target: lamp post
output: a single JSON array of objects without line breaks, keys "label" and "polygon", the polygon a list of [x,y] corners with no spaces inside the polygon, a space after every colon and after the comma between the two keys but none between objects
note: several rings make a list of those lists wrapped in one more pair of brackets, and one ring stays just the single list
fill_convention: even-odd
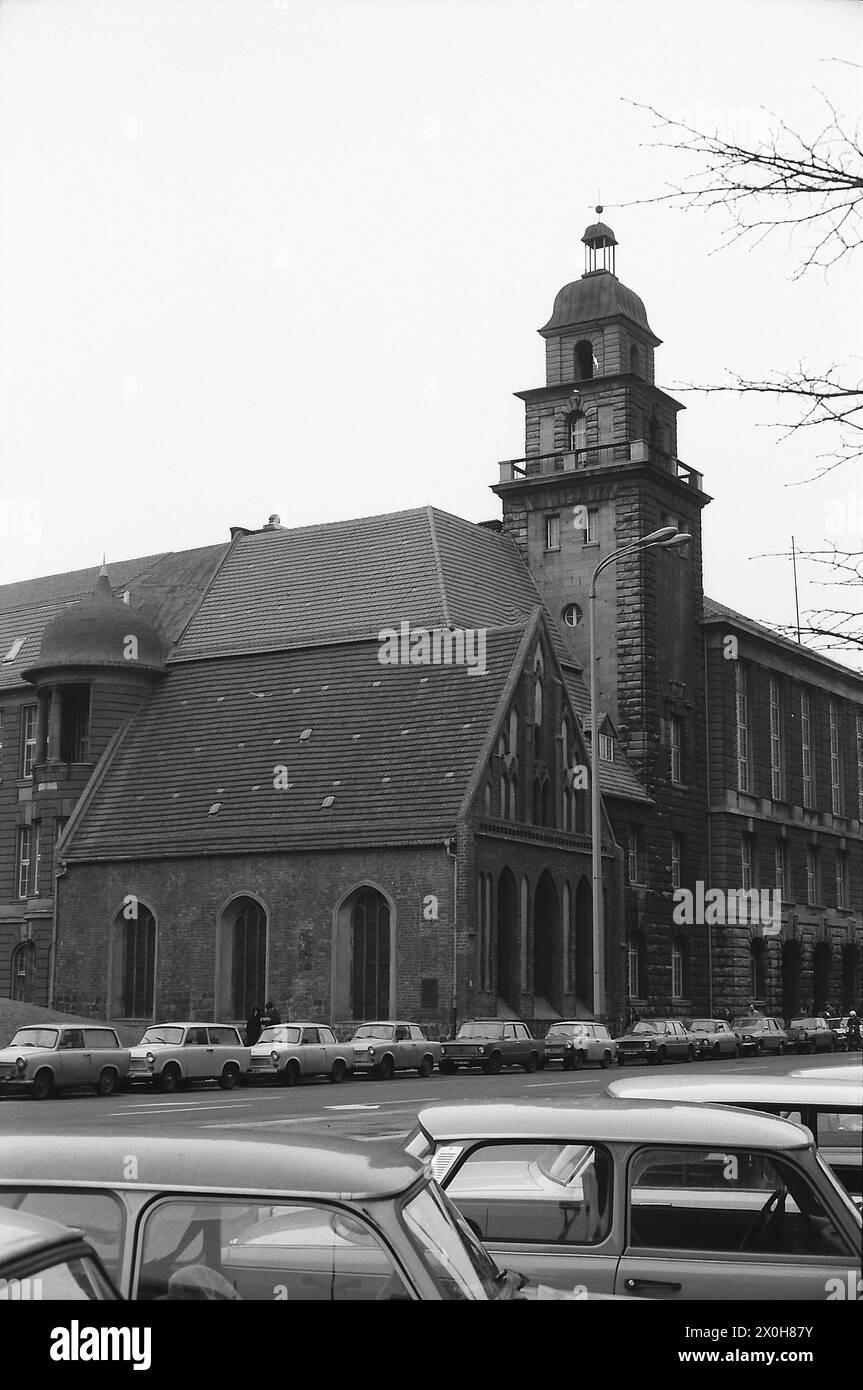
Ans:
[{"label": "lamp post", "polygon": [[655,547],[672,548],[688,543],[692,538],[691,534],[680,532],[673,526],[667,526],[648,534],[629,545],[617,549],[600,562],[593,571],[589,591],[589,645],[591,732],[591,838],[592,860],[592,928],[593,960],[593,1011],[595,1017],[604,995],[603,901],[602,896],[598,711],[595,622],[596,582],[602,571],[621,557]]}]

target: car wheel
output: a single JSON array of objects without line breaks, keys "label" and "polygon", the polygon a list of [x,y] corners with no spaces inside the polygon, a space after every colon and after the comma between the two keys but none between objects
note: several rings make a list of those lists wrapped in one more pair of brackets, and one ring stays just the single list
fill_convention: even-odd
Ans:
[{"label": "car wheel", "polygon": [[694,1049],[692,1046],[688,1046],[684,1061],[691,1064],[694,1060]]},{"label": "car wheel", "polygon": [[618,1052],[617,1061],[618,1066],[622,1067],[625,1063],[625,1059],[624,1054]]},{"label": "car wheel", "polygon": [[777,1055],[783,1056],[785,1051],[785,1043],[780,1041],[778,1045],[777,1051]]},{"label": "car wheel", "polygon": [[809,1054],[814,1054],[816,1050],[816,1046],[814,1041],[811,1041],[807,1044],[806,1051]]},{"label": "car wheel", "polygon": [[429,1077],[432,1073],[434,1064],[432,1057],[425,1056],[422,1060],[417,1070],[419,1076],[424,1079]]},{"label": "car wheel", "polygon": [[538,1058],[536,1053],[531,1053],[527,1061],[523,1064],[523,1068],[526,1073],[531,1074],[535,1072],[537,1068]]},{"label": "car wheel", "polygon": [[488,1060],[483,1063],[483,1071],[489,1075],[496,1075],[501,1071],[502,1065],[502,1055],[498,1052],[494,1052]]},{"label": "car wheel", "polygon": [[378,1079],[384,1081],[388,1081],[392,1079],[394,1074],[394,1061],[392,1056],[388,1054],[383,1057],[381,1061],[375,1069],[375,1074]]},{"label": "car wheel", "polygon": [[610,1051],[605,1050],[602,1055],[600,1063],[602,1069],[607,1069],[611,1066],[612,1057]]},{"label": "car wheel", "polygon": [[286,1064],[281,1074],[282,1083],[286,1086],[293,1087],[297,1085],[300,1079],[301,1071],[299,1062],[295,1059],[290,1059]]},{"label": "car wheel", "polygon": [[734,1050],[734,1058],[739,1059],[742,1055],[742,1050],[740,1044],[736,1042]]},{"label": "car wheel", "polygon": [[329,1079],[332,1083],[337,1084],[344,1082],[347,1070],[344,1059],[339,1058],[335,1060],[329,1073]]},{"label": "car wheel", "polygon": [[119,1079],[118,1074],[114,1068],[109,1067],[102,1070],[95,1088],[97,1095],[107,1097],[114,1095],[119,1090]]},{"label": "car wheel", "polygon": [[45,1068],[36,1073],[32,1084],[31,1093],[34,1100],[48,1100],[53,1096],[54,1090],[54,1080],[50,1071]]},{"label": "car wheel", "polygon": [[562,1070],[565,1071],[574,1070],[575,1062],[573,1058],[564,1056],[562,1059]]},{"label": "car wheel", "polygon": [[667,1053],[666,1052],[666,1047],[662,1046],[658,1049],[656,1056],[656,1060],[659,1065],[663,1064],[666,1060]]},{"label": "car wheel", "polygon": [[721,1050],[720,1045],[718,1042],[714,1044],[713,1053],[714,1059],[719,1060],[721,1055]]},{"label": "car wheel", "polygon": [[837,1049],[836,1039],[832,1038],[829,1045],[829,1049],[831,1053],[835,1053]]},{"label": "car wheel", "polygon": [[179,1067],[175,1064],[169,1064],[164,1067],[159,1076],[158,1082],[160,1090],[165,1093],[175,1093],[179,1088],[181,1080],[181,1075]]},{"label": "car wheel", "polygon": [[238,1083],[240,1076],[239,1068],[236,1063],[228,1063],[225,1066],[219,1079],[219,1085],[224,1090],[233,1090]]},{"label": "car wheel", "polygon": [[763,1043],[759,1040],[754,1047],[754,1052],[756,1057],[762,1057],[764,1049]]},{"label": "car wheel", "polygon": [[442,1073],[447,1075],[451,1075],[456,1073],[458,1069],[457,1065],[450,1061],[443,1061],[439,1064],[439,1068]]}]

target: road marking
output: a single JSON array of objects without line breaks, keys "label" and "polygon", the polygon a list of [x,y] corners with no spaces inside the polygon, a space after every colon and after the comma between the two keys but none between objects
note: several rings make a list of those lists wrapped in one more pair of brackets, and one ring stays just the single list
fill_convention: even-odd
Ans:
[{"label": "road marking", "polygon": [[[540,1088],[559,1087],[563,1085],[567,1085],[580,1084],[573,1079],[567,1079],[554,1082],[541,1083],[525,1083],[525,1089],[530,1088]],[[593,1078],[588,1077],[585,1077],[581,1080],[587,1082]]]},{"label": "road marking", "polygon": [[272,1126],[302,1124],[309,1125],[323,1122],[326,1117],[322,1115],[317,1116],[307,1115],[298,1117],[259,1121],[231,1122],[212,1122],[199,1127],[202,1128],[223,1128],[254,1129]]},{"label": "road marking", "polygon": [[328,1111],[376,1111],[381,1107],[377,1104],[363,1104],[348,1104],[329,1106],[323,1108]]},{"label": "road marking", "polygon": [[125,1116],[137,1114],[152,1115],[156,1114],[161,1115],[179,1112],[232,1108],[249,1108],[252,1102],[217,1103],[208,1105],[192,1102],[187,1104],[160,1104],[130,1106],[123,1110],[111,1112],[102,1112],[107,1116]]}]

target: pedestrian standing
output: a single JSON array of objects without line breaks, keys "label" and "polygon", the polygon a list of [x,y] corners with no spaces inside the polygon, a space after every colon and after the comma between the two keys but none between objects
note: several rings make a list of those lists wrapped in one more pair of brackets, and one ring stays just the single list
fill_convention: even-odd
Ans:
[{"label": "pedestrian standing", "polygon": [[265,1003],[263,1015],[261,1019],[261,1025],[262,1029],[282,1023],[282,1018],[273,1001],[271,1000]]},{"label": "pedestrian standing", "polygon": [[262,1012],[259,1005],[254,1005],[250,1011],[246,1024],[245,1035],[245,1045],[250,1047],[256,1044],[260,1036],[262,1029]]}]

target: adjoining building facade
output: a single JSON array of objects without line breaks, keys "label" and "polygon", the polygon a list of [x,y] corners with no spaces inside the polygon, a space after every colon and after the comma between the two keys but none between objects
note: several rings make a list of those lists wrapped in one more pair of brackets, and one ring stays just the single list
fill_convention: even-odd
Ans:
[{"label": "adjoining building facade", "polygon": [[[586,274],[558,292],[544,335],[547,384],[525,391],[525,455],[500,464],[501,521],[477,526],[432,508],[299,529],[233,527],[230,544],[0,588],[0,991],[76,1012],[145,1023],[157,1016],[242,1018],[267,996],[290,1012],[343,1024],[396,1011],[441,1032],[469,1014],[519,1015],[541,1028],[556,1016],[602,1017],[619,1027],[631,1011],[688,1016],[759,1004],[772,1013],[860,1003],[863,890],[863,677],[704,598],[701,575],[702,476],[677,458],[677,403],[654,383],[655,337],[640,299],[615,277],[615,234],[601,221],[585,232]],[[595,960],[591,879],[587,594],[596,565],[640,537],[671,524],[694,537],[688,548],[623,555],[601,575],[597,602],[603,937]],[[754,892],[778,887],[777,913],[757,913]],[[724,910],[736,893],[750,894],[746,919]]]}]

